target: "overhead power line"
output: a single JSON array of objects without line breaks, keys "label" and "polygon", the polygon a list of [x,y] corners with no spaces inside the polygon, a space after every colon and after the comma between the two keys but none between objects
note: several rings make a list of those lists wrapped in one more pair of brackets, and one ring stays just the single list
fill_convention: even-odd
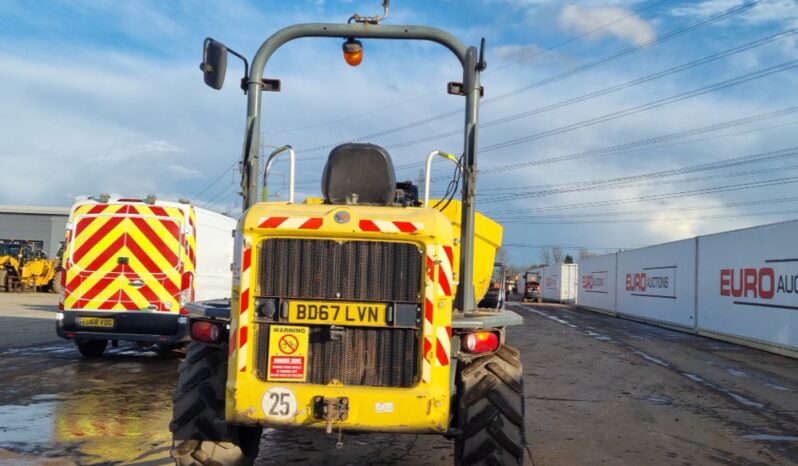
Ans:
[{"label": "overhead power line", "polygon": [[[557,185],[550,185],[539,189],[507,194],[503,193],[492,196],[488,195],[483,197],[480,204],[510,201],[520,199],[594,190],[624,188],[633,183],[642,181],[726,168],[798,157],[798,145],[792,147],[722,160],[684,167],[641,174],[606,179],[588,180]],[[759,171],[749,171],[731,174],[724,174],[723,177],[745,176],[786,170],[793,167],[778,167]],[[707,178],[695,178],[684,180],[678,182],[703,181]]]},{"label": "overhead power line", "polygon": [[581,220],[567,220],[537,221],[521,220],[515,221],[511,220],[507,220],[502,223],[506,223],[520,225],[561,225],[584,224],[616,224],[637,223],[660,222],[666,223],[671,222],[677,223],[689,220],[712,220],[744,217],[754,217],[784,215],[790,215],[798,213],[798,208],[789,210],[758,212],[751,212],[728,214],[708,215],[688,217],[679,216],[670,218],[656,217],[646,217],[627,219],[603,219]]},{"label": "overhead power line", "polygon": [[[485,105],[558,81],[590,69],[606,64],[644,49],[663,43],[681,36],[699,28],[741,13],[751,8],[762,0],[754,0],[725,11],[708,17],[684,27],[678,28],[644,43],[626,48],[599,59],[567,70],[541,80],[530,83],[522,87],[494,97],[484,99],[481,105]],[[372,139],[412,128],[448,117],[462,113],[462,108],[459,108],[392,128],[342,141],[306,148],[298,148],[296,153],[305,153],[329,149],[338,145],[343,142],[353,142]],[[297,160],[311,160],[314,158],[301,157]]]},{"label": "overhead power line", "polygon": [[547,137],[557,135],[591,126],[679,102],[755,80],[792,69],[798,66],[798,60],[790,60],[780,64],[738,76],[734,78],[722,81],[668,97],[603,115],[561,127],[525,136],[504,141],[486,146],[480,149],[480,152],[489,152]]},{"label": "overhead power line", "polygon": [[692,190],[626,198],[595,201],[549,206],[542,206],[531,208],[497,210],[493,211],[487,210],[482,213],[491,215],[512,214],[518,214],[526,212],[546,212],[585,208],[590,208],[614,205],[621,205],[697,196],[708,194],[720,193],[789,184],[798,182],[798,176],[759,181],[711,187]]},{"label": "overhead power line", "polygon": [[[556,44],[554,46],[543,48],[531,54],[522,57],[494,68],[490,68],[482,74],[485,75],[498,71],[522,62],[550,52],[612,26],[653,8],[670,0],[657,0],[624,16],[572,37]],[[439,88],[420,95],[394,103],[363,112],[323,122],[293,128],[279,129],[272,131],[267,131],[266,134],[280,134],[292,132],[296,132],[319,128],[336,124],[375,114],[380,112],[398,107],[430,96],[442,92]]]},{"label": "overhead power line", "polygon": [[699,211],[763,205],[786,203],[798,202],[798,197],[786,197],[756,200],[694,206],[685,206],[681,207],[635,210],[591,212],[560,214],[532,215],[524,215],[508,214],[501,216],[494,216],[493,219],[504,223],[516,220],[546,220],[569,219],[590,218],[613,217],[631,216],[647,214],[657,214],[671,212],[680,212]]},{"label": "overhead power line", "polygon": [[[542,159],[511,164],[504,164],[480,169],[480,177],[536,166],[541,166],[593,157],[600,157],[621,154],[643,149],[663,149],[698,142],[702,142],[742,135],[751,134],[798,124],[795,120],[777,124],[732,132],[700,137],[688,138],[692,136],[699,136],[737,127],[784,117],[798,113],[798,107],[787,107],[775,111],[762,113],[709,125],[610,146],[603,147],[575,153],[548,157]],[[319,181],[297,182],[297,188],[315,188],[319,187]],[[441,175],[431,177],[431,181],[449,180],[451,175]],[[495,190],[505,190],[520,189],[519,187],[491,187]]]},{"label": "overhead power line", "polygon": [[[742,134],[769,128],[785,126],[781,125],[765,128],[760,128],[738,133],[728,133],[701,139],[682,140],[689,137],[706,134],[794,114],[798,111],[798,107],[787,107],[779,110],[726,121],[710,125],[623,143],[559,156],[553,156],[537,160],[530,161],[485,168],[480,170],[480,175],[490,174],[534,166],[541,166],[593,157],[598,157],[617,154],[645,148],[649,149],[656,148],[665,148],[685,143],[696,142]],[[785,124],[794,124],[793,121]]]},{"label": "overhead power line", "polygon": [[209,182],[205,184],[202,188],[193,195],[192,198],[196,199],[212,187],[219,181],[223,178],[225,174],[232,170],[238,162],[238,159],[236,159],[228,166],[218,173],[219,174]]},{"label": "overhead power line", "polygon": [[[773,35],[695,60],[629,81],[599,90],[519,113],[480,123],[480,130],[492,127],[565,107],[646,83],[666,76],[684,71],[722,59],[782,39],[798,34],[798,29],[790,29]],[[385,148],[393,148],[406,147],[462,134],[462,127],[433,135],[426,136],[404,141],[386,144]]]}]

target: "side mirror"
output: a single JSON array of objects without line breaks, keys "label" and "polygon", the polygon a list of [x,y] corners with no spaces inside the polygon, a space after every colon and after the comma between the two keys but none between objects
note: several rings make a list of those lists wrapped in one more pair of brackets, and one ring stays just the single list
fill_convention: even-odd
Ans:
[{"label": "side mirror", "polygon": [[227,54],[228,50],[225,45],[211,38],[206,38],[204,44],[203,62],[200,64],[200,68],[203,73],[205,84],[217,90],[221,89],[224,83],[227,63]]}]

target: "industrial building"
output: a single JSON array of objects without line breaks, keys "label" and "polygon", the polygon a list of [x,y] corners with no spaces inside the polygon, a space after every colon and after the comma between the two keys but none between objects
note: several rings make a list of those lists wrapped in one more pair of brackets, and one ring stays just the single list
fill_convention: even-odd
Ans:
[{"label": "industrial building", "polygon": [[65,231],[70,209],[66,207],[55,207],[8,205],[0,205],[0,240],[20,240],[33,241],[37,249],[45,251],[49,257],[54,257],[65,237]]}]

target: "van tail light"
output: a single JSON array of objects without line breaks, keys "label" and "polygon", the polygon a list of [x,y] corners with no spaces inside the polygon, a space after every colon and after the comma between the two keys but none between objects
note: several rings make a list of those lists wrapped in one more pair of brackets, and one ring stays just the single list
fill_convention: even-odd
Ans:
[{"label": "van tail light", "polygon": [[65,299],[66,287],[67,275],[66,270],[61,270],[60,278],[59,305],[58,310],[64,310],[64,303]]},{"label": "van tail light", "polygon": [[461,336],[462,349],[470,353],[492,353],[498,349],[500,342],[499,335],[493,331],[478,331],[465,334]]},{"label": "van tail light", "polygon": [[187,272],[182,275],[181,280],[181,289],[179,296],[180,313],[185,315],[190,313],[185,309],[186,304],[194,300],[193,273]]},{"label": "van tail light", "polygon": [[207,321],[197,320],[192,322],[190,333],[192,339],[207,343],[216,344],[221,342],[222,331],[221,324]]}]

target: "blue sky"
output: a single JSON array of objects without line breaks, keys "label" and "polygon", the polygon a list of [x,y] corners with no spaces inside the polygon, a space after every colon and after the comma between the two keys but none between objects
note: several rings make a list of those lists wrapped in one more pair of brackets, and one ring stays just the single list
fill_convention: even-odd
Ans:
[{"label": "blue sky", "polygon": [[[798,162],[792,152],[798,120],[795,69],[798,7],[794,1],[762,0],[740,12],[669,37],[674,33],[744,4],[737,0],[676,1],[521,0],[393,1],[389,24],[427,24],[447,29],[471,45],[485,37],[488,45],[482,118],[479,193],[479,209],[505,223],[507,250],[514,265],[538,262],[541,245],[561,246],[576,256],[581,247],[601,252],[796,218]],[[70,205],[76,196],[110,193],[191,198],[199,205],[235,212],[238,206],[236,161],[240,156],[246,101],[234,84],[243,71],[231,60],[226,88],[218,93],[204,86],[198,68],[203,38],[211,35],[249,58],[268,34],[296,22],[343,22],[353,13],[377,14],[379,1],[39,1],[0,1],[0,101],[2,105],[0,162],[5,169],[0,194],[2,204]],[[418,179],[418,164],[430,150],[462,151],[462,135],[439,136],[462,127],[462,99],[445,94],[445,82],[459,80],[455,59],[434,45],[366,41],[364,64],[352,69],[341,60],[339,39],[294,42],[277,53],[265,74],[283,80],[283,93],[264,95],[264,144],[291,144],[298,149],[298,197],[316,195],[324,157],[329,149],[309,150],[384,132],[368,141],[389,147],[400,179]],[[285,198],[286,166],[277,164],[272,189]],[[435,176],[448,176],[450,167],[436,164]],[[768,152],[769,159],[751,163],[751,156]],[[722,164],[722,168],[700,169],[699,164]],[[720,89],[706,87],[725,81],[732,84]],[[440,178],[434,187],[441,191],[447,182]],[[729,81],[748,75],[746,82]],[[616,148],[636,142],[625,151]]]}]

